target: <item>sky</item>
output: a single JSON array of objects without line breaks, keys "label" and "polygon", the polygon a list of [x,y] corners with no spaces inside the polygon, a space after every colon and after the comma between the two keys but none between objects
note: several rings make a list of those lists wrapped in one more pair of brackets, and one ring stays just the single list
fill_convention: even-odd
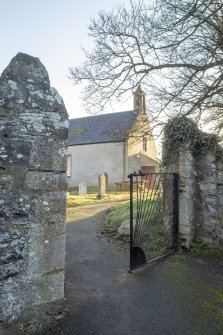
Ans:
[{"label": "sky", "polygon": [[[49,74],[51,85],[57,89],[64,101],[70,118],[82,117],[88,115],[84,109],[80,94],[81,88],[74,85],[68,77],[68,68],[79,65],[85,60],[81,45],[89,50],[93,47],[93,42],[88,36],[88,26],[92,17],[97,17],[97,13],[101,10],[111,10],[118,3],[125,4],[125,0],[83,0],[79,1],[75,0],[0,0],[0,11],[1,15],[0,24],[1,37],[0,48],[0,74],[4,70],[14,56],[19,52],[23,52],[35,57],[38,57],[45,66]],[[114,105],[117,111],[132,109],[132,102],[130,101],[123,106],[119,104]],[[109,112],[112,110],[107,110],[104,112]]]}]

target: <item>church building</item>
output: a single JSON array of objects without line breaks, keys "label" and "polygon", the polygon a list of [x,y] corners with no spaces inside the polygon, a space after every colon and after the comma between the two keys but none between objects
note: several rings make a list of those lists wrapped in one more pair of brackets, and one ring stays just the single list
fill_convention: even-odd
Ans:
[{"label": "church building", "polygon": [[121,183],[128,180],[128,174],[140,170],[144,172],[154,172],[158,169],[157,152],[156,147],[149,123],[146,113],[145,94],[139,85],[134,95],[133,110],[121,112],[111,113],[71,119],[69,125],[68,148],[68,164],[67,173],[69,181],[69,188],[77,187],[81,183],[85,183],[89,186],[98,186],[98,176],[102,173],[107,173],[108,177],[108,184],[113,185],[116,183]]}]

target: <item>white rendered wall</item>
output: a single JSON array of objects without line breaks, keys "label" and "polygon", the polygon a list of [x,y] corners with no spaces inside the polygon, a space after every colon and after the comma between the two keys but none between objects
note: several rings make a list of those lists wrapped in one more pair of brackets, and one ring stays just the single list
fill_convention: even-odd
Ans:
[{"label": "white rendered wall", "polygon": [[72,146],[68,146],[68,154],[72,156],[71,177],[68,178],[69,182],[69,187],[77,187],[81,183],[85,183],[89,186],[98,186],[98,177],[101,173],[106,172],[108,173],[108,183],[113,184],[116,182],[120,182],[124,180],[126,172],[125,171],[126,167],[125,158],[125,142],[115,142],[113,143],[106,143],[92,144]]},{"label": "white rendered wall", "polygon": [[[148,138],[147,141],[147,152],[143,151],[143,139],[141,138],[140,140],[133,138],[129,138],[128,143],[128,174],[133,173],[134,171],[138,172],[138,170],[141,170],[142,165],[148,166],[158,166],[158,163],[155,165],[153,161],[152,163],[150,158],[151,158],[156,161],[157,156],[157,152],[155,143],[153,139]],[[144,154],[143,162],[140,155],[140,153]]]}]

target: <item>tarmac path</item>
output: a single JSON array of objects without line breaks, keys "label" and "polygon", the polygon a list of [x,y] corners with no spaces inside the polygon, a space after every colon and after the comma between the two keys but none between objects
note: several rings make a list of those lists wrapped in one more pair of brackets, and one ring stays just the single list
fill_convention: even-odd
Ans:
[{"label": "tarmac path", "polygon": [[[80,207],[77,210],[77,219],[67,225],[66,266],[66,281],[65,288],[66,304],[69,311],[64,318],[58,321],[58,334],[71,335],[216,335],[223,335],[223,265],[221,257],[211,256],[201,257],[188,254],[179,254],[131,273],[129,271],[129,253],[117,244],[111,241],[106,237],[101,237],[100,232],[103,228],[106,210],[111,204],[105,204]],[[81,215],[81,211],[87,211],[88,215]]]},{"label": "tarmac path", "polygon": [[[102,203],[98,205],[91,205],[75,208],[68,208],[66,255],[65,301],[59,306],[60,312],[48,316],[55,321],[50,325],[39,323],[36,328],[35,335],[223,335],[223,253],[209,253],[203,257],[189,253],[176,254],[164,260],[146,266],[137,271],[129,272],[129,253],[127,249],[100,233],[103,229],[106,212],[115,203]],[[0,327],[0,335],[12,335],[25,334],[12,329],[4,330]]]}]

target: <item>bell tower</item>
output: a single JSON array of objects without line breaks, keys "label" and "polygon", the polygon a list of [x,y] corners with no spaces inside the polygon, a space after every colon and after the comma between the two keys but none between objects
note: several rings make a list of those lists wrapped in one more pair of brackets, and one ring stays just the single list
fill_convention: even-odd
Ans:
[{"label": "bell tower", "polygon": [[145,114],[146,110],[145,99],[145,94],[141,87],[140,83],[134,93],[134,102],[133,106],[134,110],[138,112],[139,113],[144,112]]}]

